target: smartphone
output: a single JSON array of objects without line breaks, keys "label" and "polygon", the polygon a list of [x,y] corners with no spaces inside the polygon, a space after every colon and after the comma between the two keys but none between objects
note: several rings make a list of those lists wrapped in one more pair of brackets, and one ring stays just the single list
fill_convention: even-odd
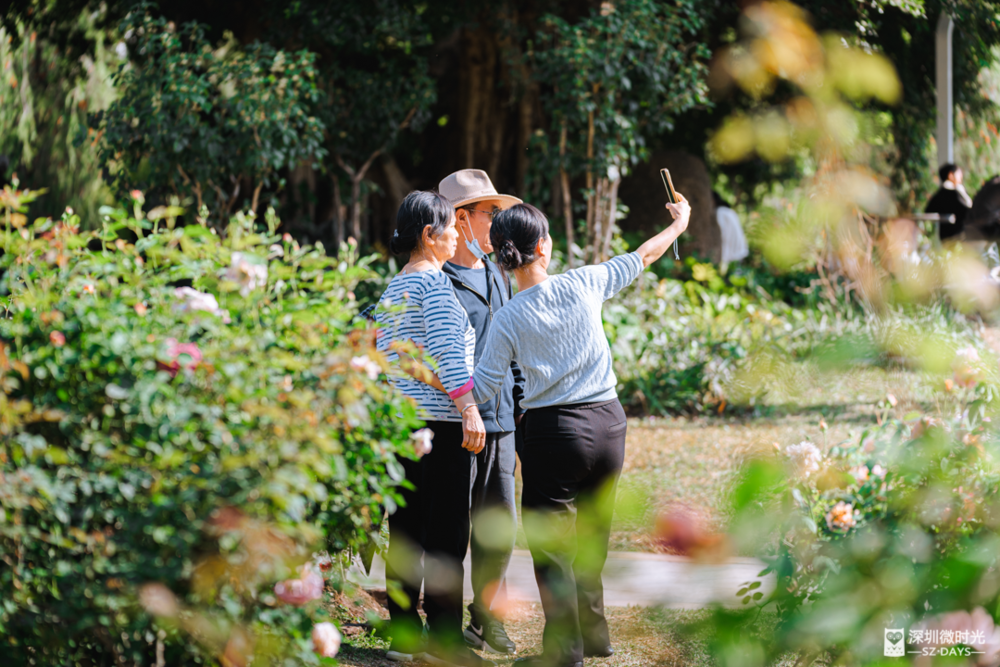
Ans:
[{"label": "smartphone", "polygon": [[[665,168],[661,168],[660,174],[664,184],[669,202],[674,204],[678,203],[678,198],[673,186],[669,170]],[[675,239],[673,246],[675,256],[675,260],[679,260],[678,241]]]}]

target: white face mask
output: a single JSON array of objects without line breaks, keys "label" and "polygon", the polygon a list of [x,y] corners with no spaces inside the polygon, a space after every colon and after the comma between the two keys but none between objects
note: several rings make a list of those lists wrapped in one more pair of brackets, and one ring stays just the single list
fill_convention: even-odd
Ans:
[{"label": "white face mask", "polygon": [[[465,230],[461,229],[465,244],[468,249],[479,262],[487,256],[487,253],[483,251],[477,239],[473,237],[471,241],[467,239]],[[471,235],[471,223],[467,222],[470,228],[470,237]]]}]

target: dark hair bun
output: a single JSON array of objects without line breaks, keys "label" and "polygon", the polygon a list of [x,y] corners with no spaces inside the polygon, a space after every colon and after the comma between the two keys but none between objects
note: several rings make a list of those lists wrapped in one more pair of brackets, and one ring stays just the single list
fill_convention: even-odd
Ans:
[{"label": "dark hair bun", "polygon": [[537,208],[529,204],[521,203],[495,215],[490,232],[492,245],[497,249],[498,264],[509,272],[528,265],[537,260],[536,251],[538,241],[547,238],[549,234],[548,222],[544,214]]},{"label": "dark hair bun", "polygon": [[390,251],[397,255],[409,255],[419,247],[424,229],[429,226],[431,235],[438,236],[446,229],[454,215],[454,210],[449,201],[438,193],[426,191],[413,191],[404,198],[397,213],[396,228],[390,241]]},{"label": "dark hair bun", "polygon": [[509,239],[504,239],[502,245],[497,248],[497,256],[499,265],[508,270],[519,268],[522,264],[523,259],[513,242]]}]

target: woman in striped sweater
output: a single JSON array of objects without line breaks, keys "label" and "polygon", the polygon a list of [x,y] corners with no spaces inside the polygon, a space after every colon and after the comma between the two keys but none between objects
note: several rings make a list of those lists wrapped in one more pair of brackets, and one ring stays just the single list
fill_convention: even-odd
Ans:
[{"label": "woman in striped sweater", "polygon": [[[416,488],[402,492],[406,503],[389,516],[390,540],[386,568],[387,586],[398,585],[409,599],[408,604],[401,604],[395,596],[389,595],[392,644],[387,657],[401,661],[423,659],[434,664],[478,667],[495,664],[484,660],[465,647],[462,632],[464,560],[469,541],[471,487],[475,457],[485,444],[485,428],[470,390],[476,335],[441,266],[454,255],[458,240],[454,210],[446,198],[436,193],[417,191],[407,196],[401,204],[391,245],[392,253],[408,255],[410,260],[390,282],[374,313],[379,326],[378,348],[407,372],[390,374],[392,386],[415,401],[419,415],[434,434],[432,451],[416,461],[402,460],[407,479]],[[398,345],[412,341],[435,360],[439,381],[430,386],[410,376],[416,372],[410,359],[398,357]],[[416,608],[422,582],[424,586],[424,610],[427,616],[428,644],[421,640],[423,625]]]}]

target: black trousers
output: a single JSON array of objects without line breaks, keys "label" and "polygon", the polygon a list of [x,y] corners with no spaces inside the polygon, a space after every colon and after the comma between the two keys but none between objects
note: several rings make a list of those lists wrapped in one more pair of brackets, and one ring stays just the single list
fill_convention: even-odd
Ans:
[{"label": "black trousers", "polygon": [[479,621],[494,617],[493,609],[503,604],[506,598],[505,575],[512,555],[517,527],[515,492],[515,434],[501,433],[487,433],[485,447],[476,457],[476,467],[472,493],[471,581],[473,592],[473,603],[470,609]]},{"label": "black trousers", "polygon": [[386,578],[389,591],[390,633],[393,638],[393,649],[405,652],[418,647],[423,624],[416,609],[422,583],[424,587],[423,608],[426,614],[429,638],[434,645],[446,647],[462,646],[462,634],[464,559],[470,540],[471,487],[475,469],[475,455],[461,447],[463,436],[461,422],[428,422],[426,426],[434,432],[432,451],[417,461],[402,460],[406,477],[416,488],[402,493],[405,504],[389,516],[390,541],[386,561]]},{"label": "black trousers", "polygon": [[525,443],[521,452],[523,485],[522,505],[524,526],[532,557],[546,621],[543,638],[544,652],[550,659],[569,662],[582,661],[585,648],[603,649],[611,643],[605,617],[601,572],[606,560],[617,483],[623,463],[626,431],[626,418],[619,400],[605,402],[557,406],[529,410],[526,415]]}]

